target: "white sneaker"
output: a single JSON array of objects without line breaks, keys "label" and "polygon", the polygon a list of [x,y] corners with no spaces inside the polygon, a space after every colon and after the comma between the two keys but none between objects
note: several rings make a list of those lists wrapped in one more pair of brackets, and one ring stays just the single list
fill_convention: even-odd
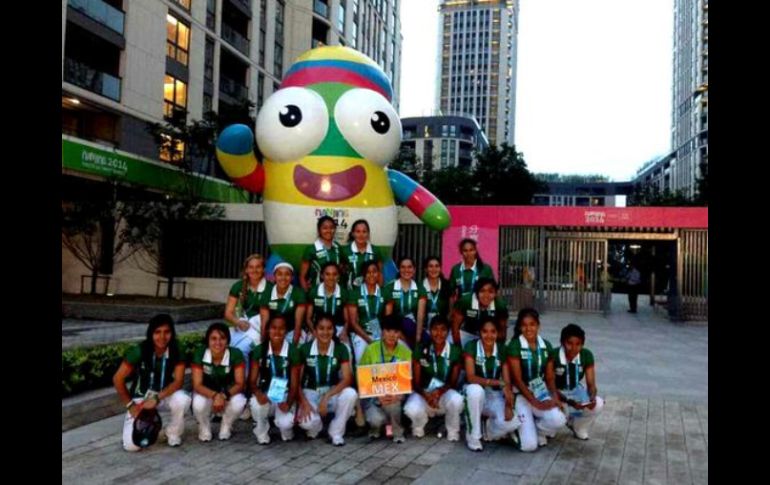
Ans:
[{"label": "white sneaker", "polygon": [[468,437],[466,437],[466,443],[468,448],[473,451],[483,451],[483,446],[480,440],[479,439],[475,439]]},{"label": "white sneaker", "polygon": [[207,427],[199,426],[199,430],[198,439],[203,442],[207,442],[211,440],[212,438],[212,433],[210,427]]},{"label": "white sneaker", "polygon": [[398,436],[394,436],[393,438],[393,442],[396,443],[404,443],[405,441],[405,437],[402,435]]},{"label": "white sneaker", "polygon": [[460,435],[459,431],[448,431],[447,434],[447,440],[451,442],[455,442],[459,441],[460,437]]},{"label": "white sneaker", "polygon": [[225,441],[230,439],[232,433],[230,427],[223,424],[220,427],[220,428],[218,436],[219,440]]},{"label": "white sneaker", "polygon": [[342,437],[332,437],[331,441],[334,446],[344,446],[345,444],[344,438]]},{"label": "white sneaker", "polygon": [[413,427],[412,429],[412,433],[414,437],[418,438],[422,438],[425,436],[425,432],[424,428]]},{"label": "white sneaker", "polygon": [[269,434],[266,433],[264,437],[261,437],[256,426],[253,429],[253,433],[257,439],[259,444],[264,445],[266,445],[270,443],[270,439]]},{"label": "white sneaker", "polygon": [[293,440],[294,436],[294,434],[293,430],[290,430],[286,432],[281,432],[281,435],[282,441],[286,442],[289,441]]},{"label": "white sneaker", "polygon": [[537,437],[538,435],[538,446],[541,447],[545,446],[548,444],[548,440],[545,434],[538,432]]},{"label": "white sneaker", "polygon": [[238,418],[243,421],[247,421],[252,418],[251,417],[251,412],[249,406],[245,406],[242,412]]},{"label": "white sneaker", "polygon": [[571,416],[567,421],[566,425],[573,433],[574,437],[581,440],[588,440],[589,438],[588,434],[586,430],[576,431],[574,427],[574,420]]},{"label": "white sneaker", "polygon": [[182,442],[181,437],[174,437],[168,436],[168,445],[172,447],[176,447],[181,445]]}]

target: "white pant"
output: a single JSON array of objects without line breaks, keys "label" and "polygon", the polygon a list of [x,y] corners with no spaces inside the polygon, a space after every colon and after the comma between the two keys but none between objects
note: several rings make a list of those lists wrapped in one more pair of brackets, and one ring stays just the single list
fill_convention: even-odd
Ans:
[{"label": "white pant", "polygon": [[[213,400],[197,393],[193,393],[192,407],[194,416],[200,429],[206,429],[210,432]],[[238,393],[229,399],[222,415],[222,421],[220,429],[231,429],[233,422],[237,419],[247,403],[247,399],[242,393]]]},{"label": "white pant", "polygon": [[430,418],[439,415],[446,415],[445,422],[448,433],[459,433],[460,429],[460,414],[463,408],[464,402],[462,395],[451,388],[439,398],[439,408],[434,408],[430,407],[424,397],[417,393],[412,393],[408,398],[404,407],[404,413],[409,417],[412,422],[412,429],[420,429],[424,428]]},{"label": "white pant", "polygon": [[515,416],[509,421],[505,421],[505,398],[503,392],[499,390],[485,389],[477,384],[467,384],[464,389],[466,405],[466,437],[475,440],[480,440],[482,436],[481,425],[481,416],[488,416],[486,437],[490,440],[499,439],[516,430],[521,424],[520,420]]},{"label": "white pant", "polygon": [[[464,330],[460,329],[461,346],[464,347],[468,342],[478,340],[479,336],[464,331]],[[448,336],[448,340],[451,344],[455,344],[451,331]]]},{"label": "white pant", "polygon": [[[583,416],[577,416],[572,418],[573,422],[573,428],[576,434],[587,436],[587,432],[592,420],[603,410],[604,402],[602,398],[597,396],[595,400],[596,402],[593,410],[586,408],[580,410]],[[569,413],[576,410],[570,406],[567,406],[567,412]]]},{"label": "white pant", "polygon": [[377,404],[377,398],[368,398],[361,401],[362,407],[364,411],[365,418],[370,427],[378,429],[387,423],[391,424],[394,437],[403,437],[404,433],[401,423],[402,401],[399,401],[386,406],[381,406]]},{"label": "white pant", "polygon": [[[339,393],[330,398],[328,402],[327,411],[335,415],[328,427],[328,433],[331,439],[336,439],[343,438],[345,431],[348,418],[355,415],[355,406],[358,399],[358,394],[352,387],[346,387]],[[299,423],[300,427],[308,432],[308,435],[314,438],[320,433],[323,428],[322,418],[318,413],[318,406],[322,397],[318,391],[311,389],[302,389],[303,394],[313,409],[309,420]]]},{"label": "white pant", "polygon": [[256,315],[248,320],[241,318],[241,320],[246,321],[250,324],[250,328],[246,332],[241,331],[235,327],[230,327],[230,346],[237,348],[243,353],[245,366],[245,371],[244,375],[247,379],[250,365],[250,358],[251,352],[255,346],[261,344],[261,331],[260,322],[261,320],[259,315]]},{"label": "white pant", "polygon": [[535,451],[538,447],[538,430],[547,435],[554,434],[560,428],[566,424],[566,417],[558,407],[543,411],[534,408],[523,395],[517,394],[515,404],[515,411],[522,424],[519,432],[520,436],[521,451]]},{"label": "white pant", "polygon": [[361,337],[357,334],[351,332],[350,337],[355,359],[357,365],[360,361],[366,348],[369,344]]},{"label": "white pant", "polygon": [[293,439],[293,431],[295,415],[295,406],[289,409],[289,413],[284,413],[276,404],[270,401],[264,404],[260,404],[254,395],[249,400],[252,416],[256,424],[255,434],[260,442],[269,442],[269,431],[270,427],[268,418],[273,415],[276,426],[279,428],[283,440],[286,441]]},{"label": "white pant", "polygon": [[[158,411],[170,411],[171,417],[169,424],[165,428],[169,443],[177,442],[181,442],[181,438],[184,431],[184,414],[190,405],[191,399],[189,395],[183,390],[178,390],[171,395],[160,402],[157,407]],[[135,420],[128,411],[125,417],[123,429],[123,448],[127,451],[139,451],[141,448],[133,443],[132,437],[133,433],[133,426]],[[138,404],[144,401],[142,398],[134,398],[133,401]]]}]

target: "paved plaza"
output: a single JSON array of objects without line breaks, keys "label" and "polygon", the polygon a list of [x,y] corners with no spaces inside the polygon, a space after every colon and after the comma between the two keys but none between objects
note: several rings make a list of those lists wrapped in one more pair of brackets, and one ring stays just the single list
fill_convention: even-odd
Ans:
[{"label": "paved plaza", "polygon": [[[383,439],[371,442],[366,438],[347,438],[347,446],[337,448],[320,439],[307,442],[299,429],[293,442],[282,443],[276,434],[270,446],[258,446],[247,422],[237,422],[231,441],[199,443],[194,418],[188,414],[183,446],[175,449],[159,444],[139,453],[124,453],[119,442],[123,416],[113,417],[62,433],[62,483],[382,483],[425,483],[530,484],[541,483],[704,484],[708,482],[708,327],[703,324],[681,324],[669,322],[662,312],[643,304],[641,297],[639,314],[628,314],[621,298],[616,301],[609,317],[588,313],[549,312],[542,315],[542,335],[558,346],[559,331],[568,322],[578,323],[587,331],[587,345],[597,357],[597,380],[600,394],[606,398],[605,411],[593,422],[589,441],[577,441],[566,427],[545,447],[534,453],[520,453],[508,442],[486,443],[482,453],[469,452],[463,441],[454,444],[436,438],[436,424],[423,440],[408,436],[405,444],[394,444]],[[113,325],[117,335],[128,335],[131,329],[143,333],[144,325]],[[106,326],[98,330],[91,324],[91,335],[100,334],[102,340],[109,339]],[[65,326],[74,331],[76,322],[62,323],[63,339],[76,337],[64,335]],[[204,329],[208,322],[198,322],[186,330]]]}]

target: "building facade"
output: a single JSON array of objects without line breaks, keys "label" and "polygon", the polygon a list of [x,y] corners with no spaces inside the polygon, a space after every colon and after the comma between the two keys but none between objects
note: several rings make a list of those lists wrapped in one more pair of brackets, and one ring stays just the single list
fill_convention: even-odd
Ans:
[{"label": "building facade", "polygon": [[684,190],[686,195],[693,197],[696,191],[696,182],[701,173],[701,165],[708,165],[708,0],[674,0],[674,28],[671,145],[671,187],[672,191]]},{"label": "building facade", "polygon": [[472,168],[475,164],[473,151],[487,148],[489,143],[478,122],[473,118],[457,116],[432,116],[428,117],[413,117],[401,119],[403,131],[402,147],[412,151],[417,157],[419,169],[424,170],[430,167],[435,170],[451,167]]},{"label": "building facade", "polygon": [[201,119],[204,113],[213,110],[226,117],[250,100],[259,108],[267,97],[279,86],[286,68],[304,51],[316,45],[347,45],[361,50],[377,61],[392,78],[397,102],[398,94],[401,38],[398,1],[330,0],[135,0],[62,0],[62,133],[149,158],[158,158],[158,148],[144,128],[147,122],[157,122],[174,115],[186,116],[187,121]]},{"label": "building facade", "polygon": [[626,197],[633,193],[633,182],[578,183],[548,183],[549,192],[533,195],[533,205],[542,206],[568,206],[591,207],[626,207]]},{"label": "building facade", "polygon": [[436,105],[442,114],[470,116],[477,118],[491,145],[514,144],[518,17],[518,3],[511,0],[441,0],[439,8],[437,94]]}]

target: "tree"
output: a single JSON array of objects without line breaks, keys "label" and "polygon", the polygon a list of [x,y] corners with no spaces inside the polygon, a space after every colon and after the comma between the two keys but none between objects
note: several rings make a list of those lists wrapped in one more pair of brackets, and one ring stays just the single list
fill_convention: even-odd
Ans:
[{"label": "tree", "polygon": [[680,190],[672,192],[668,189],[661,191],[659,187],[648,184],[635,185],[633,194],[629,197],[628,206],[689,206],[700,205],[697,200],[687,196],[686,191]]},{"label": "tree", "polygon": [[394,160],[389,163],[389,168],[403,173],[416,181],[421,182],[421,177],[419,176],[420,168],[420,161],[415,152],[411,147],[401,146],[398,154]]},{"label": "tree", "polygon": [[175,257],[174,227],[186,221],[221,219],[224,215],[224,206],[205,202],[203,195],[206,174],[214,174],[217,166],[216,153],[216,140],[220,127],[219,116],[214,112],[204,113],[204,120],[193,120],[188,124],[184,116],[179,115],[167,119],[162,123],[148,124],[148,129],[160,148],[161,158],[179,166],[181,184],[175,190],[156,200],[133,200],[126,204],[127,241],[136,256],[133,261],[139,269],[168,279],[167,297],[172,299],[174,280],[179,270]]},{"label": "tree", "polygon": [[535,193],[547,190],[547,184],[536,179],[528,169],[521,152],[516,152],[515,147],[504,143],[499,147],[492,145],[481,151],[475,153],[476,165],[473,174],[476,204],[485,205],[530,205]]},{"label": "tree", "polygon": [[204,203],[198,200],[169,197],[165,200],[151,201],[138,201],[127,205],[126,222],[128,226],[126,240],[134,250],[134,264],[142,270],[168,279],[167,297],[172,299],[174,280],[178,275],[179,269],[175,248],[183,243],[177,239],[179,235],[176,229],[186,221],[199,220],[214,220],[224,218],[224,207],[218,204]]},{"label": "tree", "polygon": [[437,170],[432,170],[432,163],[428,163],[423,169],[413,150],[403,148],[396,159],[390,164],[391,168],[399,170],[419,182],[446,204],[481,205],[509,204],[530,205],[534,193],[547,190],[547,185],[534,177],[526,167],[522,154],[515,151],[515,147],[503,144],[500,148],[493,146],[479,152],[474,152],[476,163],[474,168],[468,168],[451,166]]},{"label": "tree", "polygon": [[476,203],[474,182],[472,177],[467,169],[451,166],[438,170],[426,172],[424,186],[445,204],[468,205]]},{"label": "tree", "polygon": [[113,182],[110,196],[104,197],[98,195],[75,201],[62,202],[62,243],[67,250],[91,272],[90,294],[96,294],[97,277],[101,274],[112,273],[114,265],[121,263],[136,253],[138,249],[130,244],[131,237],[125,225],[126,217],[130,211],[117,197],[117,185]]}]

